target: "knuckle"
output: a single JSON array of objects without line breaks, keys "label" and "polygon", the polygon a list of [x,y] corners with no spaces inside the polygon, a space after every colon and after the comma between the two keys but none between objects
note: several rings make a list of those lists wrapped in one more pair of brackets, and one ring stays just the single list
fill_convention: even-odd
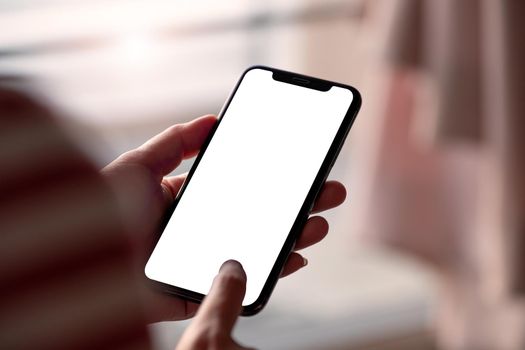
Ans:
[{"label": "knuckle", "polygon": [[181,134],[184,128],[185,127],[181,124],[175,124],[177,125],[173,125],[168,128],[167,131],[170,136],[173,136]]},{"label": "knuckle", "polygon": [[135,149],[127,151],[122,154],[118,157],[116,161],[126,164],[131,165],[138,163],[140,159],[142,159],[146,154],[146,150],[143,150],[145,149],[139,147]]}]

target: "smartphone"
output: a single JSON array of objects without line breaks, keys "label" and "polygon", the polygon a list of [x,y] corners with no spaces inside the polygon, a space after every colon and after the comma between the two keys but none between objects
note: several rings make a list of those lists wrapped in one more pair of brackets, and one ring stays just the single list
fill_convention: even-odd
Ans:
[{"label": "smartphone", "polygon": [[200,302],[208,291],[221,265],[230,258],[242,263],[247,275],[247,286],[242,315],[253,315],[260,311],[267,302],[287,259],[309,215],[315,200],[335,161],[361,105],[361,98],[358,91],[350,86],[262,66],[254,66],[245,71],[221,111],[218,121],[198,155],[165,221],[162,233],[145,267],[145,275],[164,291],[192,301]]}]

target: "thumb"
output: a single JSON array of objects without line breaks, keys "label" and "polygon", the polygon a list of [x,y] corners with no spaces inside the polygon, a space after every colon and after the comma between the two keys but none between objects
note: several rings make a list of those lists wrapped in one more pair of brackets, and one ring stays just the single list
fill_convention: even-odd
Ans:
[{"label": "thumb", "polygon": [[214,331],[224,334],[230,334],[241,311],[243,301],[246,289],[246,282],[247,278],[241,264],[234,260],[229,260],[223,264],[214,280],[210,291],[206,297],[197,314],[195,321],[200,322],[201,320],[205,322],[213,320],[214,326],[219,328]]},{"label": "thumb", "polygon": [[106,167],[103,171],[110,173],[114,172],[124,165],[139,165],[147,170],[160,179],[179,166],[182,160],[195,156],[218,119],[214,116],[208,115],[183,124],[177,124],[167,129],[149,140],[137,149],[127,152],[122,155]]}]

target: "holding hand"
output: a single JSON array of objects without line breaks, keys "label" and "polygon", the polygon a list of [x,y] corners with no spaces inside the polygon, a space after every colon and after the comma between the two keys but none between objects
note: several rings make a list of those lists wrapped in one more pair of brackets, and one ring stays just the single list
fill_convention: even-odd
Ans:
[{"label": "holding hand", "polygon": [[[134,201],[142,205],[127,213],[126,219],[137,235],[131,238],[136,244],[137,266],[141,271],[153,245],[163,216],[172,204],[187,175],[165,177],[183,161],[196,155],[217,120],[215,116],[204,116],[188,123],[173,126],[136,149],[124,154],[105,168],[103,172],[109,180],[117,185],[127,178],[133,187],[124,187],[121,197],[130,203],[130,189],[134,193],[142,193],[140,200]],[[146,308],[150,322],[166,320],[178,320],[191,317],[199,307],[194,303],[144,288]],[[328,222],[319,215],[309,218],[295,246],[296,251],[317,243],[325,237],[328,231]],[[346,196],[346,190],[341,183],[328,180],[321,191],[312,212],[316,213],[336,207],[343,202]],[[287,276],[305,266],[306,260],[298,252],[292,252],[284,268],[281,276]]]}]

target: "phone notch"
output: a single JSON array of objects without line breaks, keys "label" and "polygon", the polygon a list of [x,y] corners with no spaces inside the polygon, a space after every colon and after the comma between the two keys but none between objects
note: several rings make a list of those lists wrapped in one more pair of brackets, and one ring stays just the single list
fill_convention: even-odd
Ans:
[{"label": "phone notch", "polygon": [[288,73],[287,72],[275,71],[272,76],[274,80],[282,82],[300,86],[316,90],[325,92],[330,90],[332,86],[332,83],[323,80],[305,76]]}]

